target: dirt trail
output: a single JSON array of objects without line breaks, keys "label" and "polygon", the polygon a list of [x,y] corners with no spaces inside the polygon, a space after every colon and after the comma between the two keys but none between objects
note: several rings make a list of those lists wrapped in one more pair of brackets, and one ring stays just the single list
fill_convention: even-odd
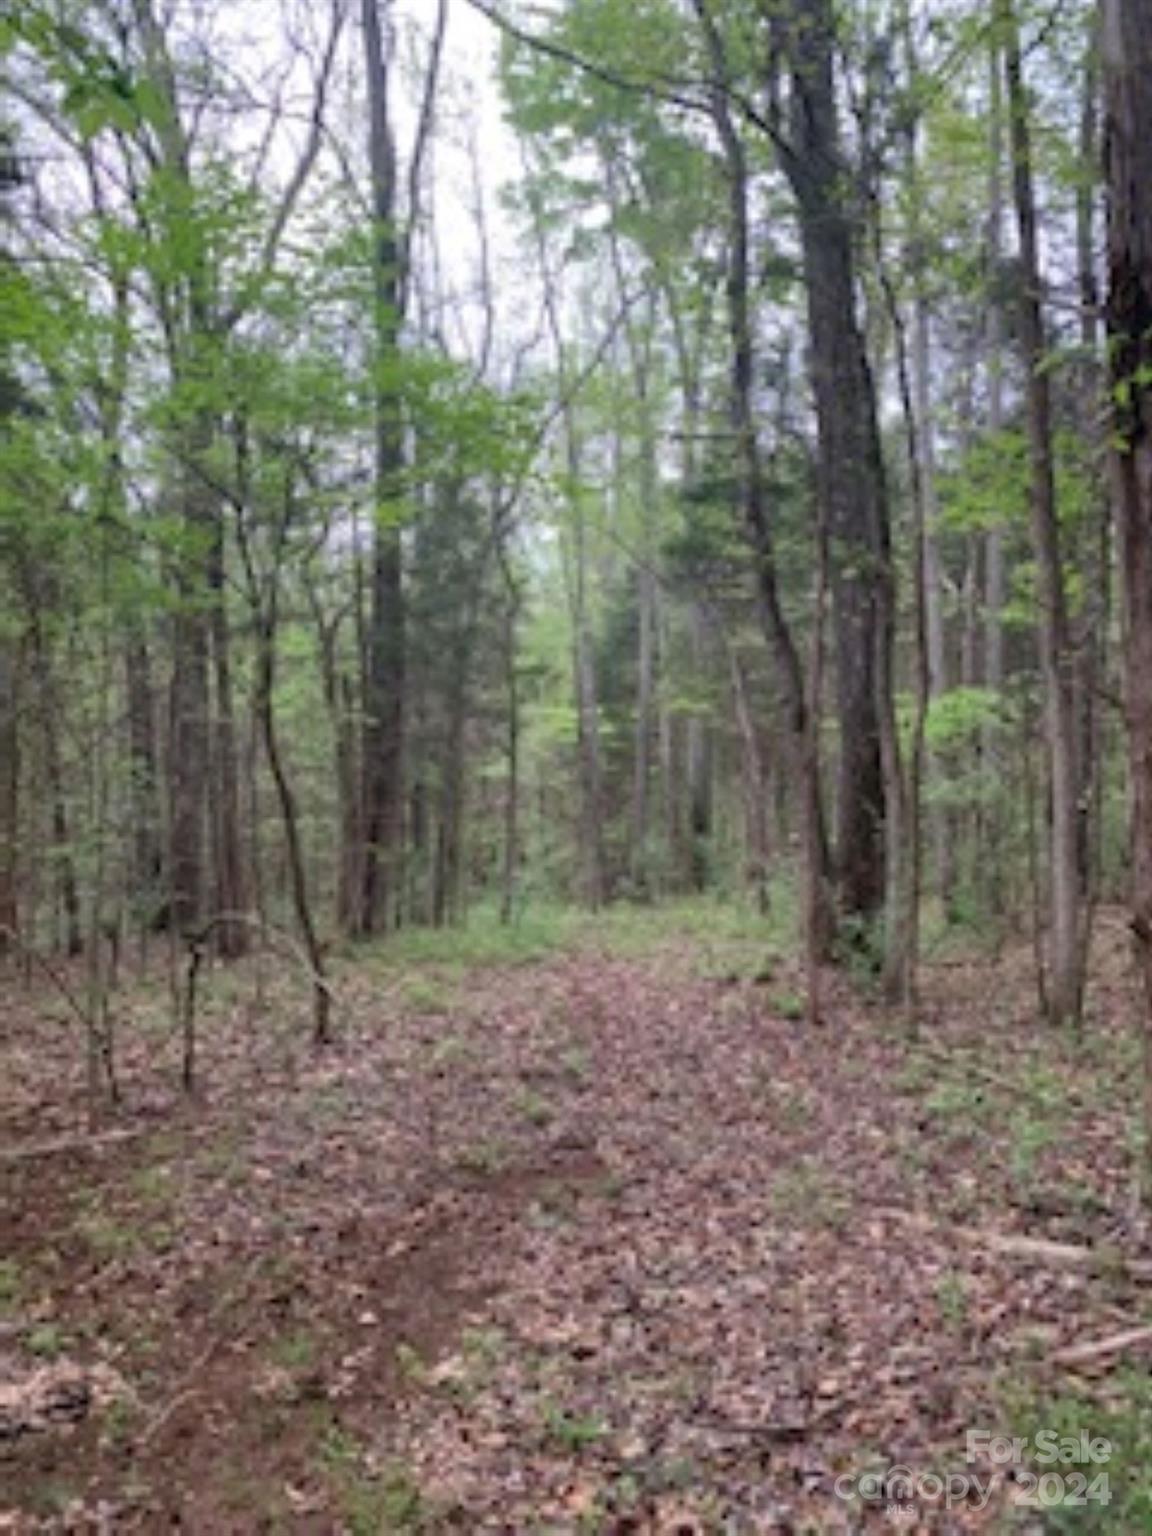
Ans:
[{"label": "dirt trail", "polygon": [[953,974],[928,1047],[911,1047],[844,994],[819,1034],[797,1021],[787,974],[767,986],[709,980],[673,952],[643,961],[590,956],[478,973],[434,1007],[385,1008],[369,975],[352,982],[354,1033],[337,1056],[300,1063],[285,1081],[221,1085],[213,1106],[158,1125],[153,1136],[6,1165],[0,1275],[12,1320],[0,1337],[0,1511],[0,1530],[681,1532],[891,1529],[884,1503],[851,1498],[864,1471],[896,1465],[992,1478],[987,1506],[921,1507],[906,1529],[1012,1529],[1007,1476],[964,1461],[967,1430],[1006,1431],[1006,1390],[1051,1382],[1057,1352],[1142,1320],[1139,1284],[1117,1264],[1053,1263],[1011,1236],[1141,1256],[1125,1223],[1128,1172],[1123,1093],[1094,1077],[1070,1047],[1037,1044],[1014,1015],[975,1011]]}]

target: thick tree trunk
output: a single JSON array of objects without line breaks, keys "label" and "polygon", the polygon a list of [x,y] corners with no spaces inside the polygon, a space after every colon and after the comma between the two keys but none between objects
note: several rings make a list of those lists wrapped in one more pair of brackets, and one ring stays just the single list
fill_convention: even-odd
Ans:
[{"label": "thick tree trunk", "polygon": [[1152,0],[1102,0],[1101,24],[1108,207],[1109,286],[1107,316],[1112,372],[1112,472],[1124,588],[1126,698],[1132,819],[1131,823],[1133,931],[1145,995],[1145,1140],[1143,1192],[1146,1205],[1152,1204],[1152,183],[1148,175],[1147,150],[1152,141]]},{"label": "thick tree trunk", "polygon": [[799,783],[805,883],[808,894],[805,913],[806,946],[810,954],[824,959],[830,947],[834,925],[829,894],[829,853],[820,781],[816,718],[808,696],[798,647],[785,615],[779,589],[774,546],[755,409],[756,357],[751,308],[748,164],[744,146],[733,122],[726,94],[727,66],[720,37],[706,0],[694,0],[708,46],[713,72],[712,115],[724,152],[728,180],[729,248],[726,290],[731,350],[730,407],[741,487],[743,519],[754,552],[756,609],[760,626],[777,667],[789,737],[791,765]]},{"label": "thick tree trunk", "polygon": [[841,157],[834,80],[835,24],[829,0],[795,0],[788,44],[792,91],[789,144],[781,159],[798,204],[806,290],[811,369],[819,438],[821,494],[829,543],[840,738],[836,870],[840,909],[847,917],[867,921],[876,916],[884,900],[886,792],[882,759],[882,690],[890,685],[891,619],[886,591],[891,579],[887,499],[876,414],[875,388],[857,313],[853,228],[845,205],[847,169]]},{"label": "thick tree trunk", "polygon": [[[168,815],[167,870],[169,927],[176,935],[197,932],[205,917],[209,894],[205,854],[206,811],[211,761],[209,691],[211,553],[219,520],[215,497],[202,472],[211,454],[216,424],[209,406],[197,403],[174,435],[176,509],[188,547],[176,554],[174,580],[176,606],[172,624],[172,655],[167,748]],[[165,235],[184,244],[179,275],[156,278],[157,302],[169,319],[167,337],[172,385],[201,402],[210,392],[215,337],[204,246],[190,230],[189,210],[195,206],[190,143],[180,111],[175,72],[164,29],[151,0],[132,0],[149,82],[156,94],[155,133],[170,202],[162,217],[172,222]]]}]

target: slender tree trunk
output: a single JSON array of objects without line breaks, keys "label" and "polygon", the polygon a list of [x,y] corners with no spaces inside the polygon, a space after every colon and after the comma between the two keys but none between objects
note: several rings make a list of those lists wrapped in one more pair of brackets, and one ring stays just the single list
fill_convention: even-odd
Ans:
[{"label": "slender tree trunk", "polygon": [[[919,579],[923,582],[926,682],[928,706],[949,690],[942,590],[942,570],[938,534],[939,512],[935,420],[932,381],[931,317],[922,282],[918,282],[914,316],[913,364],[917,450],[921,508],[918,515],[923,524],[923,559]],[[956,877],[953,841],[953,818],[941,807],[931,812],[931,837],[940,894],[946,912],[952,907]],[[929,765],[935,777],[945,770],[938,758]]]},{"label": "slender tree trunk", "polygon": [[[239,756],[232,684],[231,643],[225,589],[224,536],[222,518],[217,507],[217,526],[209,563],[209,585],[212,596],[210,625],[215,704],[211,742],[212,776],[211,824],[213,841],[215,908],[218,913],[247,914],[249,906],[249,891],[241,825]],[[222,956],[233,958],[245,954],[250,946],[251,930],[246,923],[224,920],[217,926],[217,943]]]},{"label": "slender tree trunk", "polygon": [[1032,537],[1037,564],[1038,628],[1046,704],[1046,725],[1051,803],[1049,851],[1049,1013],[1054,1023],[1079,1025],[1083,985],[1080,867],[1080,782],[1072,651],[1053,468],[1050,382],[1047,370],[1036,212],[1032,175],[1030,114],[1025,91],[1018,27],[1012,0],[1001,0],[1005,69],[1013,156],[1013,182],[1021,260],[1020,334],[1027,375],[1027,408],[1030,457]]},{"label": "slender tree trunk", "polygon": [[[1107,486],[1098,484],[1097,465],[1107,451],[1106,436],[1102,430],[1105,383],[1101,342],[1100,299],[1096,252],[1098,184],[1084,176],[1076,190],[1076,236],[1082,361],[1079,371],[1078,417],[1088,483],[1093,487],[1085,543],[1081,555],[1083,593],[1075,638],[1075,703],[1079,734],[1078,757],[1080,772],[1080,876],[1084,907],[1084,944],[1087,949],[1101,876],[1100,844],[1107,745],[1100,703],[1101,686],[1107,672],[1112,598],[1112,511]],[[1084,168],[1100,163],[1100,79],[1096,17],[1088,28],[1083,71],[1079,151]]]},{"label": "slender tree trunk", "polygon": [[294,911],[311,972],[313,999],[313,1043],[321,1047],[331,1043],[330,990],[326,973],[325,958],[314,921],[308,887],[307,863],[300,834],[297,803],[281,750],[275,720],[274,702],[276,618],[274,611],[259,620],[256,699],[266,755],[279,804],[284,831],[289,883]]},{"label": "slender tree trunk", "polygon": [[356,739],[350,681],[341,668],[340,647],[341,617],[338,613],[330,618],[325,612],[323,598],[310,578],[306,583],[316,638],[316,652],[333,748],[333,769],[337,789],[339,834],[334,872],[335,916],[337,927],[344,932],[351,931],[355,903],[356,883],[351,874],[348,861],[358,847],[359,774],[357,770]]},{"label": "slender tree trunk", "polygon": [[707,890],[711,873],[710,849],[714,827],[714,802],[715,798],[712,741],[705,721],[695,714],[687,720],[687,768],[688,772],[692,887],[697,894]]},{"label": "slender tree trunk", "polygon": [[579,450],[574,438],[574,423],[569,423],[569,474],[576,489],[572,513],[573,535],[568,586],[573,630],[573,670],[576,695],[581,796],[580,827],[583,898],[589,909],[596,912],[606,901],[607,884],[603,837],[603,778],[600,734],[599,695],[594,643],[587,600],[588,559],[585,520],[579,500],[581,494]]},{"label": "slender tree trunk", "polygon": [[655,579],[646,561],[636,575],[639,628],[637,647],[637,679],[634,742],[632,817],[632,884],[639,895],[650,896],[652,883],[650,851],[650,800],[656,666],[657,591]]},{"label": "slender tree trunk", "polygon": [[[193,558],[184,558],[177,580],[177,606],[172,625],[173,665],[169,695],[168,768],[169,802],[167,868],[171,930],[178,936],[196,931],[206,914],[205,828],[209,762],[209,704],[208,685],[209,639],[201,565]],[[205,534],[207,528],[199,486],[184,487],[184,521],[192,540]],[[184,478],[191,478],[195,472],[185,467]]]},{"label": "slender tree trunk", "polygon": [[[631,819],[630,878],[634,895],[651,897],[650,811],[657,653],[656,643],[658,590],[654,567],[660,479],[657,461],[657,432],[652,395],[653,357],[651,335],[655,315],[650,312],[641,328],[628,315],[624,327],[637,412],[639,519],[639,559],[635,573],[638,624]],[[621,300],[626,292],[625,270],[618,238],[613,231],[610,243],[614,273]],[[608,189],[615,205],[620,201],[611,153],[604,154]]]},{"label": "slender tree trunk", "polygon": [[771,847],[768,812],[768,776],[759,733],[756,726],[745,669],[735,644],[726,644],[726,650],[733,705],[741,746],[741,779],[747,852],[745,863],[746,875],[762,914],[768,912],[770,895]]},{"label": "slender tree trunk", "polygon": [[161,845],[158,764],[151,660],[145,635],[137,626],[127,638],[124,657],[132,815],[130,870],[136,913],[142,933],[154,930],[164,920],[163,854]]},{"label": "slender tree trunk", "polygon": [[403,425],[399,400],[385,378],[386,367],[398,354],[403,303],[396,153],[390,113],[391,0],[384,0],[382,23],[380,0],[362,0],[362,19],[370,111],[369,146],[373,216],[376,350],[378,375],[374,456],[375,510],[371,564],[365,688],[365,721],[362,746],[364,841],[356,932],[363,937],[391,926],[398,896],[402,827],[404,701],[407,659],[402,537],[399,512],[404,464]]},{"label": "slender tree trunk", "polygon": [[71,955],[78,955],[83,949],[81,910],[60,740],[62,713],[52,660],[50,656],[34,580],[29,580],[29,633],[32,667],[37,689],[45,784],[50,811],[52,850],[59,946]]},{"label": "slender tree trunk", "polygon": [[[1003,163],[1003,84],[1000,42],[993,30],[989,46],[989,167],[986,260],[991,279],[986,312],[987,428],[995,440],[1004,429],[1004,312],[999,290],[1003,263],[1004,182]],[[1003,610],[1006,596],[1006,571],[1003,527],[998,520],[984,535],[983,682],[989,690],[1002,694],[1005,683]],[[990,909],[999,918],[1004,910],[1004,865],[1001,830],[1003,823],[1002,789],[997,788],[984,815],[984,869]],[[994,721],[982,731],[981,754],[990,782],[999,783],[998,770],[1005,766],[999,727]]]},{"label": "slender tree trunk", "polygon": [[520,592],[506,549],[501,545],[498,552],[506,590],[503,657],[506,704],[506,745],[507,775],[505,792],[503,826],[503,856],[501,898],[501,922],[506,925],[513,921],[516,913],[519,881],[520,846],[521,720],[519,677],[517,666],[517,633],[520,604]]},{"label": "slender tree trunk", "polygon": [[7,639],[0,639],[0,958],[10,953],[16,945],[20,929],[19,916],[19,789],[20,776],[19,675],[18,647]]},{"label": "slender tree trunk", "polygon": [[455,656],[446,701],[446,724],[440,768],[439,827],[433,906],[433,922],[436,927],[455,924],[459,920],[462,899],[466,736],[469,672],[467,654],[473,642],[472,626],[468,623]]}]

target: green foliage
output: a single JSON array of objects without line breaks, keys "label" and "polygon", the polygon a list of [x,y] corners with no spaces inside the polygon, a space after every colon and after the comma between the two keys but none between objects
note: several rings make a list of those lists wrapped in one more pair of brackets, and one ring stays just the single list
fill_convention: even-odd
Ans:
[{"label": "green foliage", "polygon": [[565,1453],[577,1453],[596,1444],[608,1434],[607,1426],[598,1418],[574,1414],[553,1403],[546,1403],[544,1410],[544,1434],[547,1442]]},{"label": "green foliage", "polygon": [[[1091,1464],[1076,1468],[1056,1467],[1057,1471],[1077,1470],[1092,1479],[1098,1472],[1107,1474],[1110,1502],[1044,1508],[1044,1528],[1053,1532],[1101,1533],[1146,1530],[1152,1525],[1152,1382],[1145,1371],[1124,1368],[1109,1378],[1107,1392],[1080,1395],[1076,1390],[1039,1389],[1022,1382],[1000,1384],[1013,1433],[1031,1441],[1040,1431],[1051,1431],[1061,1437],[1106,1438],[1112,1447],[1108,1461],[1099,1465]],[[1052,1468],[1034,1464],[1029,1468],[1037,1475]]]},{"label": "green foliage", "polygon": [[20,1302],[24,1293],[25,1283],[20,1267],[14,1259],[0,1260],[0,1312],[12,1312]]},{"label": "green foliage", "polygon": [[1024,527],[1027,521],[1029,476],[1027,442],[1022,430],[1010,429],[995,433],[982,433],[955,465],[940,477],[940,527],[959,532],[986,531],[1002,527]]},{"label": "green foliage", "polygon": [[62,1328],[56,1323],[46,1322],[35,1327],[24,1337],[24,1346],[32,1355],[49,1360],[57,1359],[65,1353],[67,1348],[67,1338]]},{"label": "green foliage", "polygon": [[945,751],[974,745],[982,734],[990,728],[1001,727],[1007,723],[1007,705],[1002,695],[992,689],[973,687],[953,688],[931,699],[925,720],[925,743],[930,749]]},{"label": "green foliage", "polygon": [[354,1536],[379,1536],[383,1533],[400,1536],[429,1529],[431,1513],[418,1484],[407,1467],[395,1461],[378,1472],[367,1467],[365,1448],[355,1436],[333,1422],[325,1431],[320,1445],[319,1460],[327,1478],[336,1493],[345,1527]]},{"label": "green foliage", "polygon": [[295,1329],[276,1338],[268,1348],[268,1358],[276,1365],[288,1370],[301,1371],[310,1367],[315,1363],[318,1353],[318,1341],[313,1334],[303,1329]]}]

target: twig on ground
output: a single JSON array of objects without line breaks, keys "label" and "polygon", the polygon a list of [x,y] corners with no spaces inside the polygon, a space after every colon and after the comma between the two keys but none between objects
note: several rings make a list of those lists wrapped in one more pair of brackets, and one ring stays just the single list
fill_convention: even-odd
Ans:
[{"label": "twig on ground", "polygon": [[1135,1346],[1152,1343],[1152,1327],[1142,1326],[1122,1331],[1099,1339],[1085,1342],[1058,1350],[1051,1358],[1054,1364],[1069,1366],[1090,1362],[1105,1356],[1125,1351]]}]

